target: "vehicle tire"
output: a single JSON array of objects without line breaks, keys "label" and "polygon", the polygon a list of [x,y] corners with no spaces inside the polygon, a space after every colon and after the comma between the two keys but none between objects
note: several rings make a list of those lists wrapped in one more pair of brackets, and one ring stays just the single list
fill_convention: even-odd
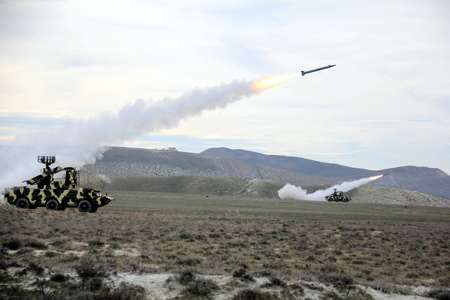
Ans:
[{"label": "vehicle tire", "polygon": [[51,199],[46,202],[46,208],[49,210],[58,210],[60,209],[60,205],[58,201],[54,199]]},{"label": "vehicle tire", "polygon": [[88,212],[93,213],[95,213],[97,211],[98,207],[97,205],[93,205],[91,210]]},{"label": "vehicle tire", "polygon": [[26,209],[30,208],[30,203],[28,199],[26,198],[20,198],[18,199],[17,199],[15,204],[17,208]]},{"label": "vehicle tire", "polygon": [[93,208],[93,207],[92,203],[88,200],[81,200],[78,204],[78,208],[79,212],[91,212]]}]

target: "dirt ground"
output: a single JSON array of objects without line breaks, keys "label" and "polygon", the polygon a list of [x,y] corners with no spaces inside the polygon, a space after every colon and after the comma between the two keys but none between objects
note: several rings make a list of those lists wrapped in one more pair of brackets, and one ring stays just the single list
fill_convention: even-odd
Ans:
[{"label": "dirt ground", "polygon": [[41,268],[48,274],[73,273],[81,263],[96,262],[108,273],[178,273],[187,269],[200,274],[229,276],[243,270],[251,276],[275,276],[286,281],[302,279],[323,281],[330,275],[347,276],[353,283],[376,286],[400,285],[434,287],[450,287],[450,208],[403,207],[360,204],[315,203],[261,199],[244,199],[195,195],[182,195],[120,192],[115,194],[115,202],[93,214],[82,214],[72,208],[62,211],[49,211],[44,208],[21,210],[0,204],[0,270],[18,276],[31,266]]}]

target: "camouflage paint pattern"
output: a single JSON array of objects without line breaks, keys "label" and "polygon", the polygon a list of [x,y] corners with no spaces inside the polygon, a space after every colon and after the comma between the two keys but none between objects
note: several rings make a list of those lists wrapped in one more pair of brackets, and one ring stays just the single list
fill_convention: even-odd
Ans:
[{"label": "camouflage paint pattern", "polygon": [[16,201],[21,198],[24,198],[28,200],[32,208],[46,205],[47,201],[54,198],[59,203],[61,208],[70,207],[77,207],[79,202],[82,200],[89,200],[94,206],[99,207],[106,205],[113,199],[105,195],[96,190],[88,188],[68,189],[64,189],[60,182],[55,181],[51,183],[49,188],[42,189],[30,187],[16,187],[6,190],[4,197],[9,204],[16,205]]},{"label": "camouflage paint pattern", "polygon": [[[78,180],[78,173],[76,169],[72,167],[68,167],[62,168],[58,166],[52,169],[49,165],[55,161],[55,157],[49,157],[43,156],[38,158],[38,161],[47,163],[41,174],[25,181],[29,186],[14,187],[6,190],[4,196],[7,202],[12,205],[16,205],[18,199],[27,199],[30,208],[35,208],[41,206],[46,206],[49,200],[56,200],[59,204],[59,209],[64,209],[67,207],[77,207],[81,200],[88,200],[92,205],[91,211],[95,212],[97,208],[107,204],[113,199],[103,194],[100,191],[89,188],[77,188]],[[63,181],[58,181],[53,179],[53,174],[65,171],[65,177]]]}]

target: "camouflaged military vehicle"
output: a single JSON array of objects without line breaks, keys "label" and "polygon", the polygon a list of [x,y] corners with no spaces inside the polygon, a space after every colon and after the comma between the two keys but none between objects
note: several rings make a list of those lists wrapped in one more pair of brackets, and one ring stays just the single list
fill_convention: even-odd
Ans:
[{"label": "camouflaged military vehicle", "polygon": [[327,201],[334,202],[348,202],[351,200],[350,197],[341,191],[337,191],[335,188],[334,191],[331,195],[325,197]]},{"label": "camouflaged military vehicle", "polygon": [[[9,204],[14,205],[19,208],[27,208],[32,209],[45,206],[48,210],[63,210],[69,207],[77,207],[80,212],[96,212],[98,208],[109,203],[113,198],[106,195],[95,189],[87,188],[77,187],[79,179],[78,173],[76,169],[72,167],[67,167],[63,168],[59,167],[52,168],[49,166],[55,162],[55,156],[38,156],[38,162],[45,164],[42,174],[25,181],[28,186],[19,186],[6,189],[4,195],[5,199]],[[55,174],[63,174],[62,178],[58,179],[54,179]]]}]

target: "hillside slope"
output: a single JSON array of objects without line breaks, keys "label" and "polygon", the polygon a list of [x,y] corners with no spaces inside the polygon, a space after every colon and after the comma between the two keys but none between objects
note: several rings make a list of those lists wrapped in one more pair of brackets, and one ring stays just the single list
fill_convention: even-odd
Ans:
[{"label": "hillside slope", "polygon": [[212,161],[202,157],[197,154],[184,152],[172,151],[162,151],[138,148],[112,147],[103,153],[103,158],[97,160],[94,166],[95,172],[111,176],[173,176],[192,175],[215,176],[221,176],[221,169]]},{"label": "hillside slope", "polygon": [[200,153],[201,156],[217,160],[224,159],[228,159],[241,162],[255,167],[255,168],[280,169],[291,173],[302,174],[309,176],[314,176],[318,178],[328,179],[332,181],[354,179],[371,176],[375,174],[374,171],[363,169],[344,166],[336,164],[327,163],[296,157],[273,155],[268,155],[250,151],[242,150],[234,150],[226,148],[211,148]]},{"label": "hillside slope", "polygon": [[349,193],[352,198],[352,203],[362,203],[385,204],[394,205],[417,206],[427,206],[450,207],[450,202],[446,199],[423,193],[397,188],[366,185],[359,188]]},{"label": "hillside slope", "polygon": [[425,193],[435,196],[450,199],[450,176],[438,169],[408,166],[376,171],[321,162],[302,158],[276,155],[267,155],[255,152],[222,148],[214,148],[206,150],[199,154],[175,151],[164,151],[118,147],[111,147],[94,165],[86,166],[85,171],[100,174],[104,174],[112,177],[143,176],[192,176],[215,177],[232,177],[246,179],[260,179],[305,186],[327,186],[344,181],[381,174],[385,176],[371,185],[381,187],[393,187]]},{"label": "hillside slope", "polygon": [[[108,184],[98,184],[97,188],[110,191],[113,195],[118,191],[127,191],[161,193],[175,193],[205,195],[216,195],[229,196],[233,198],[238,197],[278,198],[278,190],[284,185],[275,181],[255,179],[247,180],[238,178],[224,177],[177,176],[161,177],[153,177],[147,176],[133,177],[116,177]],[[429,206],[450,207],[450,201],[442,198],[436,197],[426,194],[397,188],[383,187],[379,187],[366,185],[354,190],[349,193],[352,199],[352,203],[365,203],[395,205],[410,206]],[[315,186],[313,187],[306,187],[311,192],[320,187]]]},{"label": "hillside slope", "polygon": [[438,169],[432,168],[409,166],[402,167],[382,170],[381,172],[385,176],[372,184],[376,186],[395,187],[400,187],[404,189],[421,192],[445,198],[450,199],[450,176]]}]

